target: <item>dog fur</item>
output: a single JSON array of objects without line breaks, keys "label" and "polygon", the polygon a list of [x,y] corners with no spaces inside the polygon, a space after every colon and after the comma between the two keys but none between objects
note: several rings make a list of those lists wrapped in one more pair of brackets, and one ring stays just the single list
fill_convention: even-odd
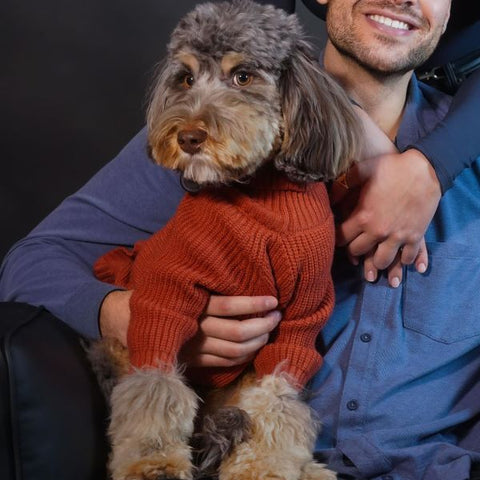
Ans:
[{"label": "dog fur", "polygon": [[[357,119],[343,91],[316,63],[295,16],[272,7],[241,0],[231,2],[201,4],[184,18],[172,34],[167,60],[153,89],[147,117],[150,153],[156,163],[180,171],[185,179],[201,185],[240,183],[269,161],[296,182],[326,181],[334,179],[346,169],[359,150],[361,137]],[[193,479],[196,475],[213,474],[223,480],[332,480],[336,475],[313,461],[312,452],[319,425],[308,406],[303,402],[296,382],[285,373],[281,365],[275,373],[257,380],[255,373],[248,373],[231,385],[199,397],[186,383],[177,365],[159,365],[157,369],[130,369],[125,349],[109,339],[99,343],[89,355],[111,404],[110,436],[112,451],[109,467],[113,480]],[[193,466],[191,439],[199,440],[200,469]],[[194,428],[203,423],[203,432],[194,436]]]}]

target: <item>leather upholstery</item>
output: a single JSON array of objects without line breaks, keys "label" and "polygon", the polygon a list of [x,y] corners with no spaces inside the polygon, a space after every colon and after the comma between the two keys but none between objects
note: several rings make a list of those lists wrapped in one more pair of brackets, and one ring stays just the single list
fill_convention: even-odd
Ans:
[{"label": "leather upholstery", "polygon": [[16,303],[0,303],[0,479],[5,480],[59,480],[63,479],[94,480],[106,478],[105,466],[107,461],[108,449],[104,433],[107,419],[107,407],[86,359],[80,337],[69,327],[43,309]]}]

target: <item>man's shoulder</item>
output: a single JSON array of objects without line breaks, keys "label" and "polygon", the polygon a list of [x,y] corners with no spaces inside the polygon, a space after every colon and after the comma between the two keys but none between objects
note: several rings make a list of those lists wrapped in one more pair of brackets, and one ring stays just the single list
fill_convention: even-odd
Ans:
[{"label": "man's shoulder", "polygon": [[402,150],[429,134],[445,116],[449,109],[451,102],[450,96],[417,80],[416,76],[412,76],[409,87],[401,125],[397,134],[397,146]]},{"label": "man's shoulder", "polygon": [[423,100],[423,108],[428,109],[437,117],[439,121],[444,118],[450,107],[452,100],[452,96],[449,95],[425,83],[418,81],[418,88]]}]

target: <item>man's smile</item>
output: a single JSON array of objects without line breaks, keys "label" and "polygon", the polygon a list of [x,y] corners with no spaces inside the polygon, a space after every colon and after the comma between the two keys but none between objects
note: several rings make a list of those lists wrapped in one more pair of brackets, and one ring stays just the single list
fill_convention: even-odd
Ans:
[{"label": "man's smile", "polygon": [[392,13],[383,11],[370,11],[365,13],[365,17],[368,23],[375,28],[387,34],[398,36],[405,36],[421,27],[421,22],[413,18],[409,15]]},{"label": "man's smile", "polygon": [[410,30],[411,27],[406,23],[401,21],[396,20],[392,20],[391,18],[384,16],[374,14],[376,15],[367,15],[368,18],[378,23],[395,29],[406,30]]}]

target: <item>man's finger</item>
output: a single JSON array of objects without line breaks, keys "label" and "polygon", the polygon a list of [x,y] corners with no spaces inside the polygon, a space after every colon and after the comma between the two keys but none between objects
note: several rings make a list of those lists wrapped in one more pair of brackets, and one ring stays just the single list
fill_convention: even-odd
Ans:
[{"label": "man's finger", "polygon": [[416,242],[418,243],[405,244],[402,248],[401,255],[401,261],[403,265],[409,265],[413,263],[417,257],[420,249],[420,242]]},{"label": "man's finger", "polygon": [[355,239],[361,234],[363,233],[364,229],[360,224],[356,216],[356,209],[350,217],[343,222],[337,227],[336,232],[336,245],[341,247],[346,245],[350,243]]},{"label": "man's finger", "polygon": [[209,337],[204,339],[200,347],[199,354],[208,354],[223,358],[234,359],[242,358],[254,354],[267,343],[269,336],[265,334],[245,342],[232,342],[225,340]]},{"label": "man's finger", "polygon": [[246,320],[224,319],[217,317],[208,316],[201,320],[200,329],[204,336],[227,340],[233,342],[244,342],[269,333],[277,326],[281,318],[281,314],[277,311],[273,311],[262,317],[247,319]]},{"label": "man's finger", "polygon": [[351,256],[358,257],[365,255],[372,251],[375,247],[377,242],[375,238],[370,235],[366,233],[362,233],[359,235],[348,244],[347,250]]},{"label": "man's finger", "polygon": [[428,253],[425,241],[425,239],[423,239],[420,244],[420,248],[416,259],[415,260],[415,266],[416,270],[420,273],[425,273],[428,267],[429,262],[428,261]]},{"label": "man's finger", "polygon": [[231,367],[251,362],[255,356],[255,353],[245,357],[234,358],[236,359],[220,357],[215,355],[209,354],[201,354],[196,357],[191,359],[190,359],[188,363],[190,367]]},{"label": "man's finger", "polygon": [[390,239],[388,239],[378,245],[374,257],[374,263],[377,269],[384,270],[392,264],[398,254],[400,249],[402,245]]},{"label": "man's finger", "polygon": [[211,296],[205,314],[218,317],[232,317],[242,315],[247,315],[269,311],[275,308],[278,304],[277,298],[270,296],[258,296],[254,297],[244,296]]},{"label": "man's finger", "polygon": [[371,252],[365,256],[364,261],[363,268],[364,266],[364,278],[369,282],[375,282],[377,279],[378,275],[378,271],[375,266],[373,262],[374,251],[373,253],[373,251]]},{"label": "man's finger", "polygon": [[396,288],[400,285],[403,278],[403,268],[402,263],[400,257],[400,251],[391,264],[388,269],[388,279],[390,287]]}]

